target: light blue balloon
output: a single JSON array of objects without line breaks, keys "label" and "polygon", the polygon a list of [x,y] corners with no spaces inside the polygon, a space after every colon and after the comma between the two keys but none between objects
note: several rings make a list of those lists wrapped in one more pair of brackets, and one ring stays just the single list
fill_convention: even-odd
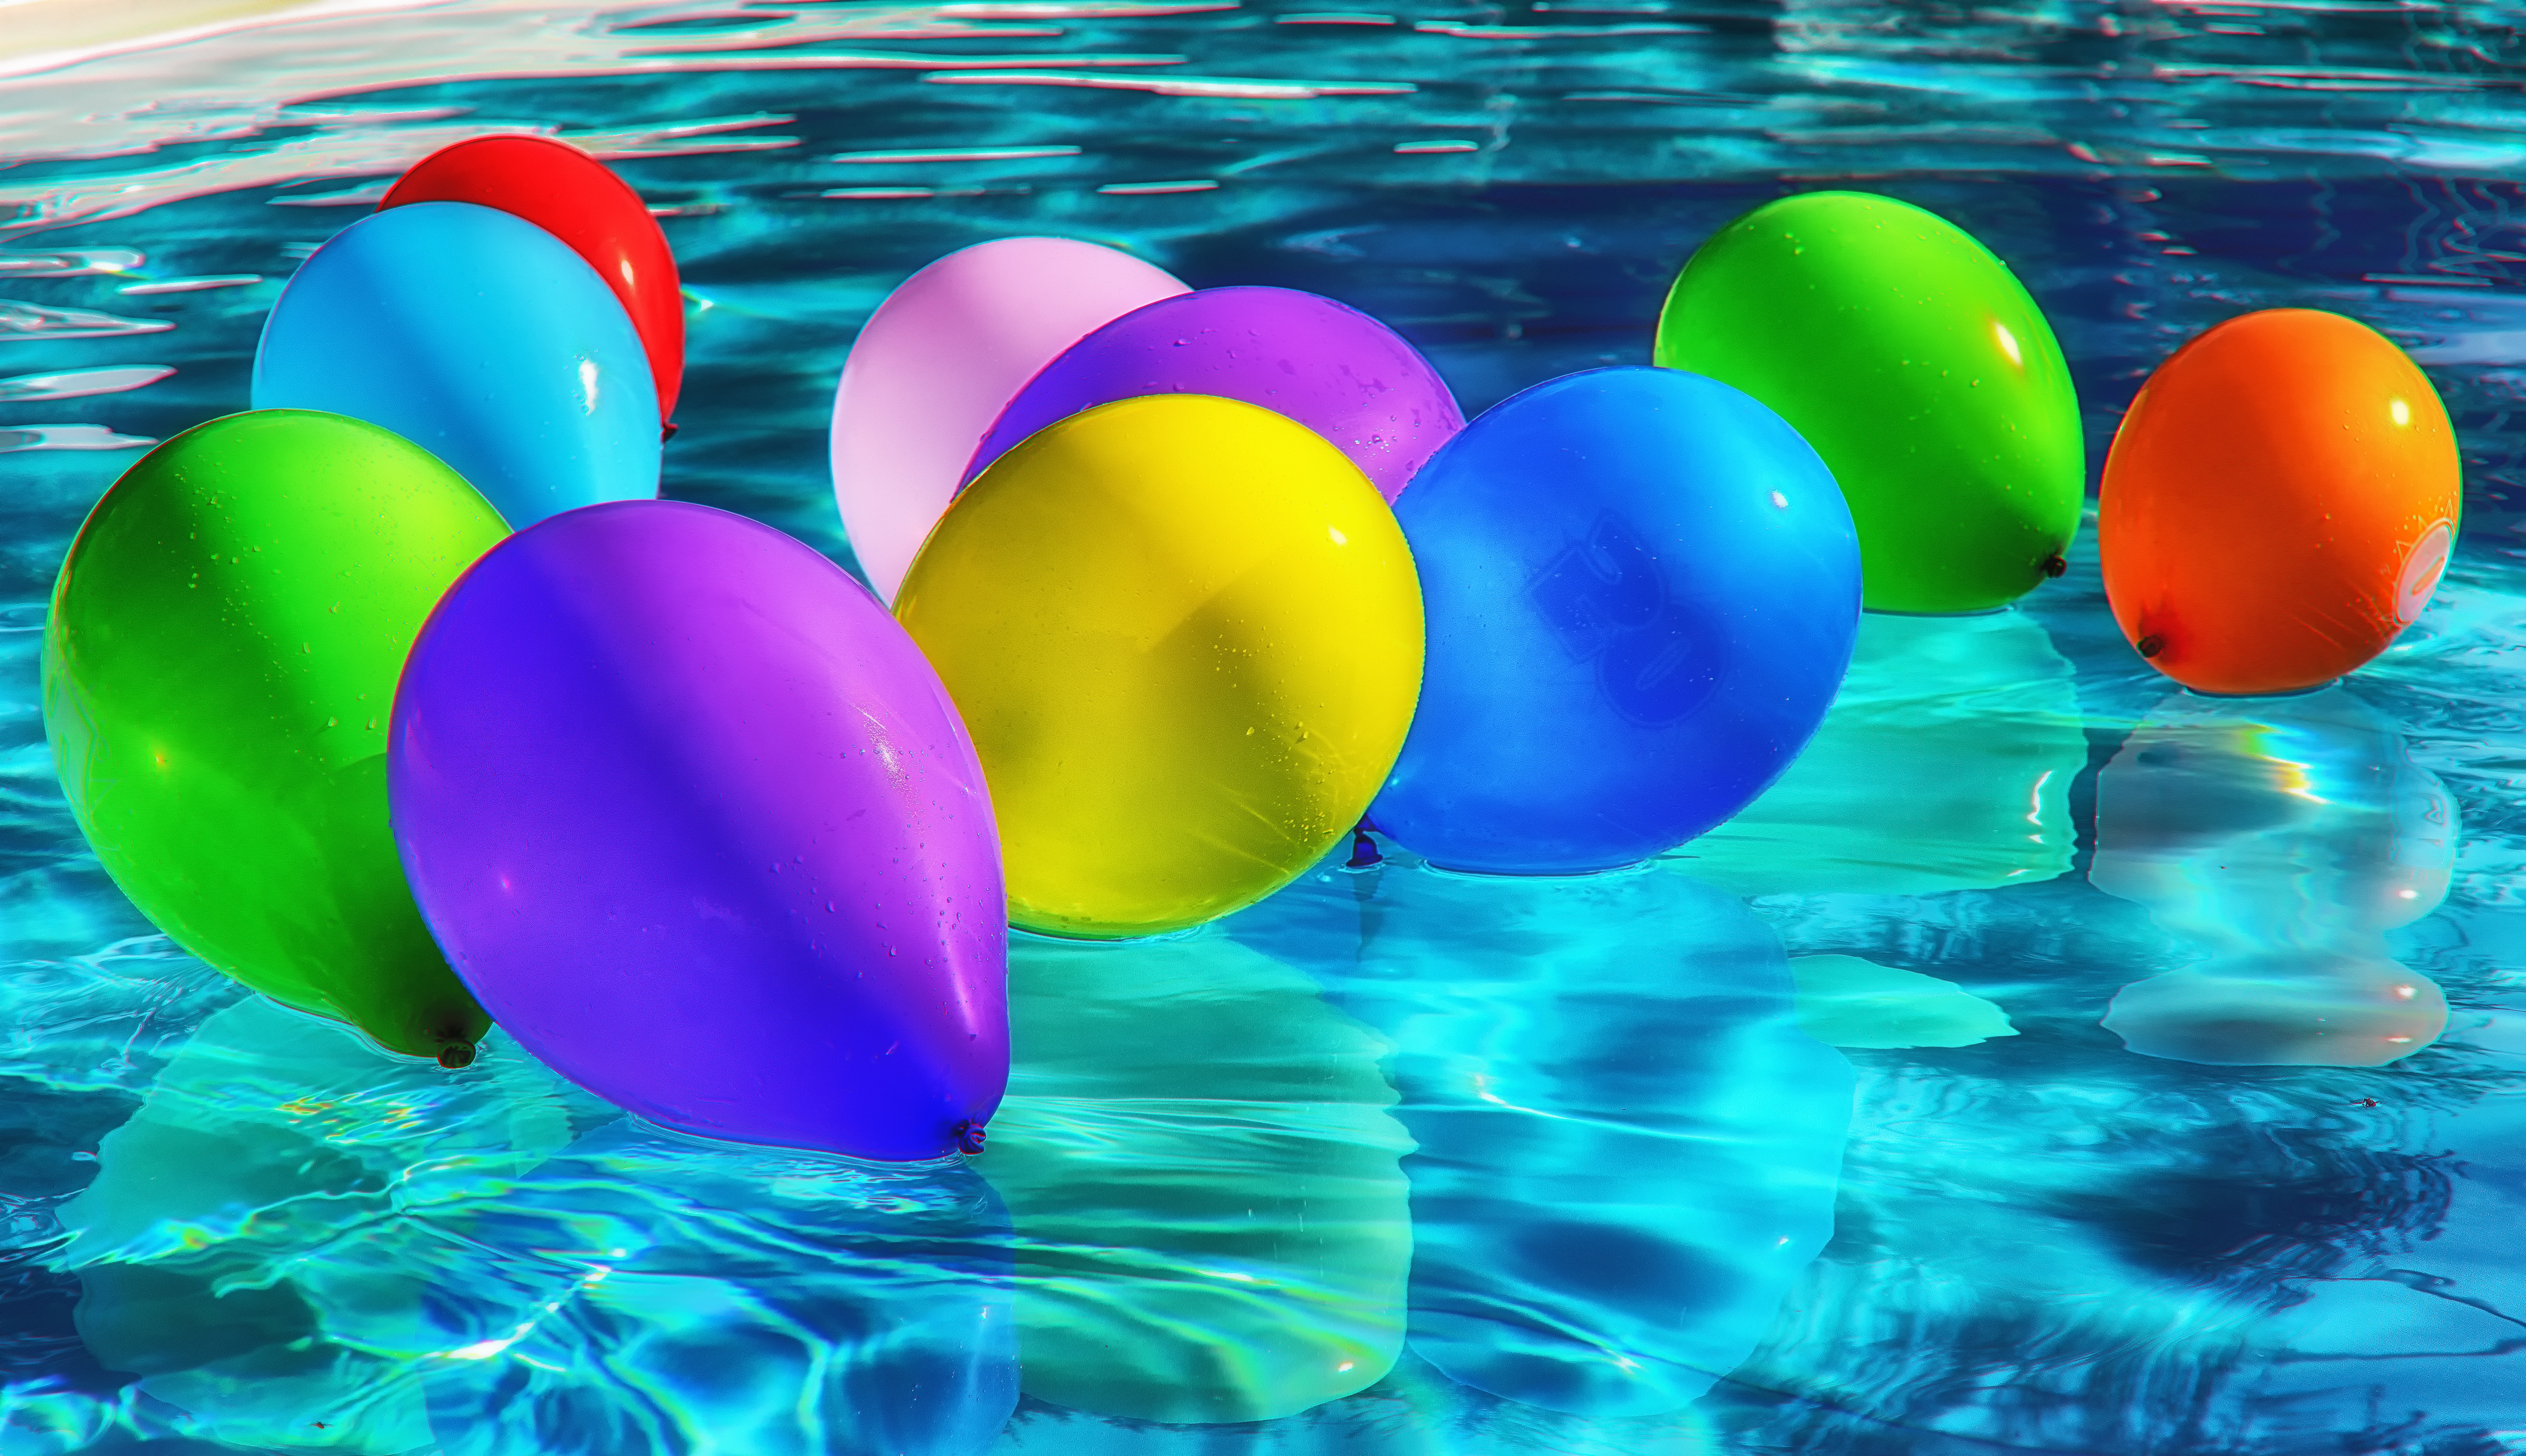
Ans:
[{"label": "light blue balloon", "polygon": [[426,448],[462,475],[517,528],[586,504],[657,495],[662,427],[646,356],[634,326],[593,268],[551,234],[510,214],[466,203],[428,203],[391,208],[355,222],[307,259],[274,307],[258,347],[252,384],[252,407],[323,410],[372,422]]},{"label": "light blue balloon", "polygon": [[1418,711],[1389,781],[1369,812],[1376,826],[1418,854],[1450,869],[1516,874],[1582,874],[1639,862],[1705,832],[1749,803],[1798,754],[1832,701],[1849,659],[1860,607],[1859,556],[1848,511],[1830,472],[1798,432],[1763,404],[1725,383],[1666,368],[1608,368],[1572,375],[1528,389],[1485,413],[1432,456],[1394,505],[1422,581],[1428,645]]}]

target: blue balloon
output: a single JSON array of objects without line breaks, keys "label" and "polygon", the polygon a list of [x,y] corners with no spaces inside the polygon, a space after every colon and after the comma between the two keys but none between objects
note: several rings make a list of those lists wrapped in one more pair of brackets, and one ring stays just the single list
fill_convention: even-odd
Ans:
[{"label": "blue balloon", "polygon": [[253,409],[299,408],[350,416],[380,426],[429,450],[474,484],[515,529],[575,507],[658,494],[661,431],[655,388],[640,338],[616,297],[590,266],[551,234],[510,214],[471,204],[428,203],[390,209],[353,223],[307,259],[276,304],[259,342],[252,381]]},{"label": "blue balloon", "polygon": [[1632,366],[1582,372],[1523,391],[1484,414],[1435,455],[1395,505],[1422,579],[1428,641],[1420,707],[1395,768],[1370,813],[1377,828],[1439,866],[1495,873],[1576,875],[1639,862],[1718,826],[1756,796],[1797,754],[1831,703],[1851,654],[1860,601],[1859,556],[1849,513],[1829,470],[1794,428],[1754,398],[1706,377]]}]

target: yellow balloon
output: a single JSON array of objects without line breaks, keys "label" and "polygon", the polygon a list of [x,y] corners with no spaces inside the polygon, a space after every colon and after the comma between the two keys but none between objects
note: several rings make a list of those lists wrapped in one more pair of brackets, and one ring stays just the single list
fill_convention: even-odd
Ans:
[{"label": "yellow balloon", "polygon": [[974,738],[998,819],[1012,923],[1053,934],[1100,938],[1153,934],[1194,926],[1268,896],[1319,858],[1355,825],[1395,761],[1418,697],[1424,643],[1420,589],[1404,537],[1379,493],[1338,449],[1307,428],[1259,407],[1205,395],[1162,395],[1110,403],[1050,425],[1002,457],[957,498],[916,557],[897,597],[896,615],[935,666]]}]

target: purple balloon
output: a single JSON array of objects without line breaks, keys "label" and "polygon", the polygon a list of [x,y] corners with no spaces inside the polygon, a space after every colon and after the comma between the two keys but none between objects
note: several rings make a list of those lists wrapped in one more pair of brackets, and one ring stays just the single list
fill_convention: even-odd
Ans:
[{"label": "purple balloon", "polygon": [[937,678],[908,636],[868,592],[813,549],[762,524],[694,504],[647,500],[595,505],[552,517],[497,544],[447,592],[412,648],[394,706],[387,765],[394,833],[421,911],[466,985],[525,1048],[596,1094],[654,1122],[708,1136],[902,1162],[975,1147],[1007,1083],[1006,919],[994,820],[974,747]]},{"label": "purple balloon", "polygon": [[1150,303],[1100,326],[1046,365],[1004,408],[967,468],[966,484],[1012,447],[1048,424],[1107,402],[1158,394],[1192,393],[1230,398],[1270,409],[1314,430],[1342,450],[1391,503],[1424,462],[1466,423],[1457,403],[1430,364],[1398,335],[1378,321],[1336,301],[1299,291],[1258,285],[1202,289]]}]

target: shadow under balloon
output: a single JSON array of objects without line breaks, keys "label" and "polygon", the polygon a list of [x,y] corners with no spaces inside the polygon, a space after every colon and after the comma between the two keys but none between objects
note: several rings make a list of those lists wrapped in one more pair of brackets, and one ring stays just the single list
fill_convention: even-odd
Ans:
[{"label": "shadow under balloon", "polygon": [[1387,1073],[1402,1096],[1395,1113],[1420,1146],[1406,1160],[1414,1229],[1409,1337],[1413,1351],[1456,1382],[1526,1405],[1601,1419],[1657,1415],[1695,1401],[1756,1346],[1792,1286],[1829,1238],[1855,1080],[1846,1059],[1798,1030],[1792,979],[1779,940],[1737,900],[1676,874],[1644,870],[1572,879],[1462,876],[1396,859],[1365,872],[1323,869],[1228,924],[1235,936],[1320,977],[1330,999],[1392,1040]]},{"label": "shadow under balloon", "polygon": [[2430,1045],[2445,1029],[2448,1008],[2438,985],[2391,958],[2385,932],[2428,916],[2447,896],[2460,830],[2452,798],[2435,776],[2412,762],[2395,724],[2339,686],[2299,696],[2244,700],[2174,694],[2159,702],[2099,774],[2096,848],[2088,878],[2097,888],[2146,907],[2160,927],[2203,954],[2198,962],[2124,986],[2102,1022],[2142,1055],[2220,1065],[2383,1066]]},{"label": "shadow under balloon", "polygon": [[979,1166],[1009,1206],[1017,1234],[1017,1316],[1026,1394],[1093,1416],[1181,1424],[1263,1421],[1293,1414],[1365,1388],[1385,1376],[1400,1352],[1411,1231],[1398,1157],[1410,1147],[1378,1068],[1385,1044],[1325,1002],[1305,976],[1214,930],[1169,938],[1096,943],[1013,934],[1009,969],[1013,1076]]},{"label": "shadow under balloon", "polygon": [[2075,841],[2067,796],[2088,753],[2071,668],[2037,620],[2013,609],[1964,618],[1863,614],[1850,666],[1831,709],[1802,752],[1764,793],[1725,824],[1671,853],[1667,862],[1721,888],[1746,895],[1838,893],[1919,894],[2046,880],[2070,870]]},{"label": "shadow under balloon", "polygon": [[252,998],[217,1014],[173,1060],[132,1121],[103,1140],[98,1179],[62,1210],[69,1240],[54,1260],[81,1280],[78,1331],[104,1366],[131,1374],[167,1432],[250,1446],[481,1456],[577,1451],[618,1456],[710,1447],[760,1453],[959,1456],[988,1444],[1017,1400],[1005,1215],[985,1184],[959,1165],[882,1165],[703,1141],[645,1127],[572,1089],[495,1035],[475,1068],[457,1075],[381,1056],[346,1030]]}]

